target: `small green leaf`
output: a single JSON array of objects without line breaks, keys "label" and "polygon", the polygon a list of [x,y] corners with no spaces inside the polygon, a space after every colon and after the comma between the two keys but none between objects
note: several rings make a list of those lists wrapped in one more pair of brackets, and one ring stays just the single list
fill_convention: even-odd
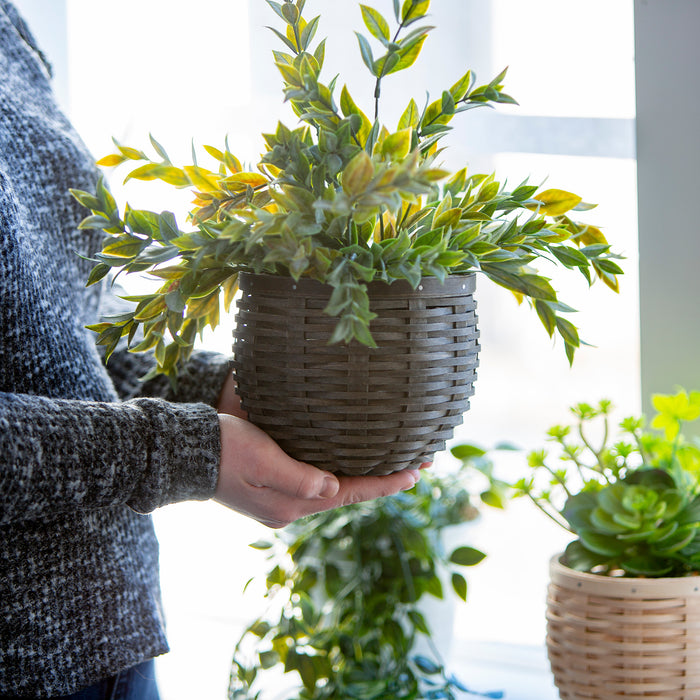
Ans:
[{"label": "small green leaf", "polygon": [[465,460],[475,457],[481,457],[486,454],[486,450],[474,445],[465,443],[452,447],[450,451],[453,456],[458,459]]},{"label": "small green leaf", "polygon": [[410,127],[415,128],[418,126],[420,117],[417,105],[414,99],[412,97],[407,107],[400,118],[398,125],[398,130],[400,131]]},{"label": "small green leaf", "polygon": [[467,546],[461,546],[454,550],[449,557],[449,562],[462,566],[473,566],[478,564],[485,558],[486,554],[475,548]]},{"label": "small green leaf", "polygon": [[386,46],[391,39],[389,26],[386,20],[377,10],[366,5],[360,4],[364,24],[372,35]]},{"label": "small green leaf", "polygon": [[364,62],[371,72],[376,76],[374,64],[374,60],[372,50],[366,38],[358,32],[355,32],[359,43],[361,55]]},{"label": "small green leaf", "polygon": [[582,197],[566,191],[555,189],[549,189],[535,195],[533,198],[542,204],[538,208],[540,212],[552,216],[562,215],[575,207],[582,201]]},{"label": "small green leaf", "polygon": [[104,263],[99,263],[94,266],[90,273],[87,281],[85,286],[90,286],[95,284],[101,280],[110,272],[111,266]]},{"label": "small green leaf", "polygon": [[404,25],[407,25],[420,19],[427,13],[430,4],[430,0],[404,0],[401,12],[401,20]]},{"label": "small green leaf", "polygon": [[432,660],[424,656],[416,656],[413,660],[417,667],[424,673],[431,675],[441,672],[442,667]]},{"label": "small green leaf", "polygon": [[467,581],[461,574],[457,573],[453,573],[451,579],[453,588],[455,592],[462,600],[466,602],[467,596]]},{"label": "small green leaf", "polygon": [[556,323],[558,331],[568,345],[575,347],[579,347],[580,341],[577,329],[572,323],[567,320],[560,317],[557,317]]}]

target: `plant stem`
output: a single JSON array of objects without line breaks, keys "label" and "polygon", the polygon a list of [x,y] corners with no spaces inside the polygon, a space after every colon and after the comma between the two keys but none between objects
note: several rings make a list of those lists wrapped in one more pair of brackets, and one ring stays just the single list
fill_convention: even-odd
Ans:
[{"label": "plant stem", "polygon": [[[374,120],[377,121],[379,114],[379,103],[381,92],[381,81],[385,74],[384,72],[387,64],[386,58],[389,56],[389,52],[385,59],[381,74],[377,78],[374,91],[375,105]],[[405,23],[410,17],[414,7],[412,6],[404,19],[400,23],[392,40],[392,43],[396,43],[400,33],[404,27]]]},{"label": "plant stem", "polygon": [[411,602],[416,602],[417,599],[413,577],[406,563],[405,550],[400,537],[392,530],[391,535],[392,541],[394,542],[404,578],[408,591]]},{"label": "plant stem", "polygon": [[[558,482],[565,492],[568,498],[572,495],[566,486],[565,479],[561,478],[558,474],[547,465],[543,463],[542,466],[545,470],[551,474],[554,479]],[[583,475],[579,466],[579,472],[583,479]],[[575,461],[578,468],[578,462]]]},{"label": "plant stem", "polygon": [[556,517],[548,510],[542,505],[540,501],[536,498],[528,491],[527,495],[537,508],[542,512],[549,518],[559,526],[572,533],[575,534],[573,530],[564,522]]}]

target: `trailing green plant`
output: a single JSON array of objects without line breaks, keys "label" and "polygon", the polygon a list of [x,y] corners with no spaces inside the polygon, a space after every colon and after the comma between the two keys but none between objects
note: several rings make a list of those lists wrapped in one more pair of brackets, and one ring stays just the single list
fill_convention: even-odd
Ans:
[{"label": "trailing green plant", "polygon": [[[459,569],[480,563],[485,553],[466,545],[447,553],[442,538],[445,528],[472,519],[477,515],[464,469],[447,476],[424,475],[414,489],[386,498],[312,516],[289,527],[272,542],[258,542],[251,546],[270,551],[270,564],[265,583],[270,609],[246,628],[234,654],[229,700],[263,699],[266,679],[273,678],[268,687],[279,685],[275,670],[297,675],[299,688],[292,697],[296,700],[363,700],[455,698],[458,692],[472,692],[447,670],[433,642],[442,631],[431,629],[419,606],[425,596],[444,598],[442,568],[449,574],[452,588],[461,599],[466,600],[468,583]],[[418,655],[414,647],[419,636],[428,639],[432,654]],[[503,697],[498,691],[484,697]]]},{"label": "trailing green plant", "polygon": [[387,128],[380,119],[380,97],[386,79],[414,64],[432,27],[425,24],[430,0],[393,0],[394,26],[373,7],[359,5],[367,35],[357,32],[360,55],[370,74],[371,109],[364,111],[336,77],[325,83],[322,76],[327,40],[314,43],[320,17],[306,20],[303,15],[305,0],[267,1],[282,25],[272,29],[282,44],[272,55],[282,77],[284,96],[300,123],[292,129],[279,122],[275,130],[264,134],[265,151],[255,168],[245,168],[225,143],[224,147],[203,146],[214,166],[200,165],[193,146],[192,165],[176,166],[160,143],[150,138],[155,155],[115,142],[117,151],[98,162],[103,166],[131,165],[125,180],[157,180],[192,191],[195,200],[183,229],[173,213],[119,207],[102,180],[94,193],[73,190],[74,196],[92,212],[80,225],[108,233],[87,283],[95,284],[112,272],[146,273],[163,282],[155,292],[127,297],[134,310],[90,326],[109,355],[122,337],[127,337],[133,351],[153,351],[158,362],[154,372],[176,376],[178,366],[190,355],[197,334],[219,323],[221,299],[227,311],[237,289],[237,274],[241,270],[315,279],[333,286],[333,293],[324,312],[339,319],[331,342],[357,341],[373,347],[370,307],[365,286],[371,281],[408,280],[415,288],[423,275],[438,277],[477,271],[531,303],[549,336],[560,335],[570,362],[580,341],[576,327],[562,315],[573,310],[560,300],[549,280],[530,265],[541,259],[580,273],[590,285],[596,276],[616,292],[621,270],[601,229],[572,219],[573,213],[593,208],[573,193],[522,183],[511,190],[492,175],[468,173],[466,167],[452,173],[441,168],[439,144],[457,114],[478,107],[515,103],[503,90],[504,71],[488,83],[477,86],[473,72],[468,70],[436,99],[421,106],[411,98],[396,125]]},{"label": "trailing green plant", "polygon": [[[562,560],[565,565],[577,570],[609,575],[656,577],[675,577],[700,573],[700,447],[697,441],[683,437],[682,424],[700,418],[700,392],[679,391],[673,395],[654,395],[653,404],[658,412],[648,427],[643,417],[629,417],[622,421],[617,432],[611,431],[609,421],[612,404],[605,399],[594,406],[581,402],[571,408],[576,423],[551,427],[546,435],[556,450],[539,449],[528,453],[527,462],[531,473],[514,484],[515,496],[526,496],[545,514],[577,537],[566,548]],[[597,426],[598,434],[594,440],[591,434]]]}]

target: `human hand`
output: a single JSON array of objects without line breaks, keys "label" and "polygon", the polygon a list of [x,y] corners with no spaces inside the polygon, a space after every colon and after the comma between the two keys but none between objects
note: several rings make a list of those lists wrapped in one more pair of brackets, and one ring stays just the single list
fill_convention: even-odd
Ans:
[{"label": "human hand", "polygon": [[242,409],[240,397],[236,391],[236,383],[232,372],[229,372],[219,395],[217,406],[218,413],[228,414],[236,416],[240,418],[247,418],[246,412]]},{"label": "human hand", "polygon": [[221,440],[221,462],[219,479],[214,499],[219,502],[272,528],[282,528],[297,519],[314,513],[393,494],[413,487],[419,478],[418,470],[406,470],[385,476],[337,476],[291,458],[264,432],[245,419],[228,414],[220,414]]}]

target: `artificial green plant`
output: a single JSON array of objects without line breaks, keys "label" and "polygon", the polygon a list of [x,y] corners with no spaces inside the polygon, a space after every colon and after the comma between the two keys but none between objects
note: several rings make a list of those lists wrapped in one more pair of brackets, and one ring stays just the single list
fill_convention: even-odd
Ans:
[{"label": "artificial green plant", "polygon": [[[245,167],[228,147],[203,146],[213,166],[205,166],[194,151],[192,165],[174,165],[163,146],[151,137],[154,155],[116,142],[116,152],[99,161],[105,168],[125,164],[131,167],[125,179],[156,180],[193,191],[193,206],[185,218],[125,206],[122,212],[102,180],[94,192],[72,192],[92,212],[80,226],[103,229],[107,235],[87,284],[95,284],[111,273],[147,273],[163,282],[156,291],[126,298],[134,304],[133,311],[91,325],[109,355],[125,335],[134,351],[153,351],[158,362],[154,372],[176,376],[178,366],[190,355],[197,334],[219,323],[221,300],[227,311],[236,291],[237,273],[242,270],[320,280],[334,288],[325,312],[338,318],[332,342],[358,341],[373,347],[370,325],[373,316],[365,287],[371,280],[408,280],[415,288],[423,275],[437,277],[477,271],[531,303],[549,336],[561,335],[570,362],[581,341],[576,328],[563,314],[573,310],[560,300],[549,280],[530,265],[543,259],[582,274],[590,285],[595,276],[616,291],[621,270],[600,228],[574,220],[575,213],[592,208],[577,195],[563,190],[541,189],[526,182],[510,189],[492,174],[470,174],[465,166],[453,173],[442,169],[440,145],[456,115],[476,107],[515,103],[503,90],[504,71],[488,83],[477,86],[473,72],[467,71],[437,97],[422,104],[411,98],[397,123],[385,126],[381,117],[381,89],[390,76],[413,66],[432,27],[426,24],[430,0],[394,0],[392,24],[373,7],[359,5],[366,33],[357,32],[361,58],[369,73],[369,109],[361,107],[338,77],[322,78],[327,41],[314,42],[320,19],[303,17],[305,0],[267,1],[281,26],[273,29],[281,44],[272,57],[282,77],[284,97],[297,117],[296,126],[281,124],[263,136],[265,150],[255,167]],[[450,64],[441,70],[446,75],[454,70]]]}]

